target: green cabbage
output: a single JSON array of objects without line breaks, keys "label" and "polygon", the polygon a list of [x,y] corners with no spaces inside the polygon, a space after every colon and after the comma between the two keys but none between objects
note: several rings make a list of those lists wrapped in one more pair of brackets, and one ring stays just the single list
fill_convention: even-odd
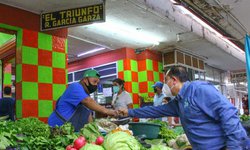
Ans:
[{"label": "green cabbage", "polygon": [[103,147],[98,145],[92,144],[87,143],[87,144],[80,149],[81,150],[104,150],[104,148]]},{"label": "green cabbage", "polygon": [[172,150],[172,148],[166,147],[168,146],[160,145],[152,145],[152,147],[148,150]]},{"label": "green cabbage", "polygon": [[136,139],[132,136],[124,132],[120,131],[119,132],[111,133],[108,134],[105,138],[103,145],[105,149],[110,150],[140,150],[140,145]]}]

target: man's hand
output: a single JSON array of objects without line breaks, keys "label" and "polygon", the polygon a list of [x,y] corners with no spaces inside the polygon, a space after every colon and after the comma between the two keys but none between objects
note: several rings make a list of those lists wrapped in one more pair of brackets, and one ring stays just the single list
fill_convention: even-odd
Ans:
[{"label": "man's hand", "polygon": [[118,117],[118,112],[110,109],[105,108],[105,107],[100,105],[93,100],[92,98],[88,97],[86,98],[80,102],[90,109],[94,111],[96,111],[106,115],[114,117]]},{"label": "man's hand", "polygon": [[118,111],[113,110],[109,109],[107,109],[106,113],[108,116],[117,117],[118,117]]},{"label": "man's hand", "polygon": [[128,116],[128,109],[122,108],[123,109],[119,109],[118,112],[119,116],[126,117]]}]

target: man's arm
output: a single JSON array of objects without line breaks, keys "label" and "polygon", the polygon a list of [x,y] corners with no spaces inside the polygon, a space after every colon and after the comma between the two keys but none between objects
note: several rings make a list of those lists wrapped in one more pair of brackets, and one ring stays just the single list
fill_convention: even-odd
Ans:
[{"label": "man's arm", "polygon": [[241,140],[242,137],[246,137],[246,134],[244,130],[240,124],[240,122],[239,118],[237,114],[237,109],[216,89],[211,85],[201,85],[200,87],[196,89],[194,101],[198,106],[203,111],[208,115],[221,123],[221,126],[227,138],[226,145],[227,145],[227,149],[231,150],[238,149],[240,148],[240,144]]},{"label": "man's arm", "polygon": [[174,101],[168,103],[168,104],[157,106],[151,106],[135,109],[129,109],[127,113],[128,113],[127,115],[131,117],[146,118],[157,118],[167,116],[178,116],[178,105],[177,101],[174,100]]},{"label": "man's arm", "polygon": [[128,109],[133,109],[133,104],[131,103],[127,105]]},{"label": "man's arm", "polygon": [[131,97],[128,93],[126,99],[126,104],[128,108],[129,109],[133,109],[133,102]]},{"label": "man's arm", "polygon": [[95,111],[111,116],[115,116],[117,115],[116,111],[108,109],[107,109],[104,107],[95,102],[92,98],[89,97],[85,98],[85,99],[81,101],[81,103],[90,109],[94,111]]}]

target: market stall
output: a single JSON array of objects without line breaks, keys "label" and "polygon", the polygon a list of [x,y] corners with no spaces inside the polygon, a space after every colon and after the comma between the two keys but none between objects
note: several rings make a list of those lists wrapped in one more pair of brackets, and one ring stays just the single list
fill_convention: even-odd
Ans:
[{"label": "market stall", "polygon": [[[186,150],[191,149],[190,145],[181,127],[175,128],[171,128],[164,122],[157,120],[151,120],[147,122],[139,122],[137,123],[125,121],[124,120],[120,122],[116,119],[98,119],[93,122],[87,124],[78,132],[74,132],[74,129],[69,122],[60,127],[56,127],[52,128],[35,118],[24,118],[14,122],[10,121],[0,121],[0,150],[5,149],[18,149],[29,150],[33,149],[62,150],[64,149],[69,150],[148,150],[172,150],[170,149],[179,150]],[[146,126],[147,130],[144,130]]]}]

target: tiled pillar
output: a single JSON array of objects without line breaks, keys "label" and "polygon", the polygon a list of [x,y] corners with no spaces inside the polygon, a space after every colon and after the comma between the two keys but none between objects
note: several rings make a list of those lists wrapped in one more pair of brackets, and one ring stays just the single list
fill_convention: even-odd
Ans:
[{"label": "tiled pillar", "polygon": [[126,52],[126,58],[121,60],[117,61],[118,67],[118,77],[125,80],[125,89],[130,93],[133,100],[134,108],[138,108],[139,106],[139,95],[146,98],[147,97],[151,97],[151,100],[153,100],[152,97],[154,96],[154,92],[152,86],[156,81],[163,81],[163,67],[161,58],[161,54],[156,54],[149,51],[148,50],[140,54],[135,55],[134,50],[129,50],[129,48]]},{"label": "tiled pillar", "polygon": [[116,63],[118,63],[118,77],[122,79],[124,79],[125,83],[125,88],[127,92],[129,92],[133,100],[133,106],[134,108],[138,108],[139,107],[138,94],[138,65],[136,60],[130,59],[127,58],[127,59],[120,60]]},{"label": "tiled pillar", "polygon": [[34,116],[41,120],[46,122],[48,117],[53,110],[53,106],[56,101],[66,88],[67,78],[67,61],[66,57],[67,53],[67,41],[66,39],[39,32],[22,29],[18,32],[17,40],[22,44],[18,44],[16,59],[16,97],[17,99],[16,104],[17,118]]},{"label": "tiled pillar", "polygon": [[161,61],[157,60],[153,60],[149,58],[144,58],[146,59],[142,59],[138,60],[138,74],[139,90],[140,96],[144,97],[144,99],[148,97],[150,97],[151,100],[153,100],[154,92],[152,86],[156,81],[160,81],[163,82],[163,66]]},{"label": "tiled pillar", "polygon": [[[3,70],[2,68],[3,68],[2,64],[2,60],[0,60],[0,80],[1,82],[3,78],[2,74]],[[3,85],[2,81],[1,83],[0,81],[0,93],[2,93],[3,89],[2,90]],[[2,94],[0,94],[0,98],[2,98]]]}]

